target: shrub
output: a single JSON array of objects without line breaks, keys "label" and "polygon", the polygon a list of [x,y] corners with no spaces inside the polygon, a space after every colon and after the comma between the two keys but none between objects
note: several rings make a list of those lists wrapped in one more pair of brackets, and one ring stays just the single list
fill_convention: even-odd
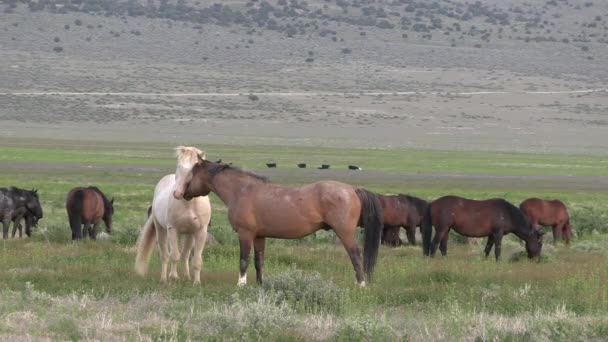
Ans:
[{"label": "shrub", "polygon": [[349,48],[344,48],[341,50],[343,54],[348,54],[352,53],[352,50]]},{"label": "shrub", "polygon": [[341,328],[336,339],[340,341],[387,341],[395,339],[394,333],[389,325],[385,321],[384,319],[375,319],[368,317],[350,317],[344,320]]},{"label": "shrub", "polygon": [[340,288],[330,280],[326,280],[317,272],[305,273],[293,266],[291,270],[279,274],[264,281],[263,288],[267,291],[275,292],[280,302],[288,302],[294,308],[301,311],[313,313],[324,311],[334,313],[341,313],[344,309],[347,291]]},{"label": "shrub", "polygon": [[58,53],[63,52],[63,47],[59,46],[57,46],[53,48],[53,51]]},{"label": "shrub", "polygon": [[204,313],[205,321],[209,323],[215,334],[224,338],[231,335],[236,336],[244,340],[265,340],[270,337],[295,325],[293,317],[293,312],[287,303],[280,301],[275,294],[257,290],[253,294],[252,298],[241,298],[237,292],[231,298],[231,303],[227,305],[223,305]]},{"label": "shrub", "polygon": [[310,63],[314,62],[314,58],[308,57],[310,58],[306,58],[305,62]]},{"label": "shrub", "polygon": [[60,38],[58,37],[56,37],[52,40],[57,43],[60,42]]},{"label": "shrub", "polygon": [[74,23],[76,26],[80,26],[82,25],[82,21],[80,19],[76,19],[74,22]]}]

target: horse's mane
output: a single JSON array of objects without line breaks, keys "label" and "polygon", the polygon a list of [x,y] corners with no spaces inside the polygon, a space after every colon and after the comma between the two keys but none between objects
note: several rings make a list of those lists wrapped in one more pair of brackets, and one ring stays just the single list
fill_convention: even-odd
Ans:
[{"label": "horse's mane", "polygon": [[398,197],[401,201],[402,199],[414,205],[419,212],[421,212],[425,209],[428,204],[428,202],[427,201],[417,197],[409,195],[410,194],[398,194]]},{"label": "horse's mane", "polygon": [[262,176],[249,171],[244,170],[238,167],[236,167],[226,164],[210,163],[209,172],[212,177],[216,175],[226,171],[231,171],[243,175],[251,177],[264,183],[268,183],[271,181],[266,177]]},{"label": "horse's mane", "polygon": [[36,198],[38,198],[38,195],[37,190],[27,190],[13,186],[11,186],[5,189],[9,192],[17,193],[15,194],[26,197],[28,196],[32,196]]},{"label": "horse's mane", "polygon": [[102,197],[104,204],[104,212],[107,213],[111,213],[111,206],[112,206],[110,202],[103,192],[98,188],[94,186],[89,186],[88,189],[90,189],[96,192]]},{"label": "horse's mane", "polygon": [[498,199],[502,204],[502,205],[509,215],[512,222],[512,224],[526,228],[529,226],[529,221],[526,215],[517,207],[511,203],[503,199]]},{"label": "horse's mane", "polygon": [[206,159],[206,153],[198,148],[187,146],[179,146],[175,148],[178,165],[187,162],[194,163],[198,161],[199,157],[204,160]]}]

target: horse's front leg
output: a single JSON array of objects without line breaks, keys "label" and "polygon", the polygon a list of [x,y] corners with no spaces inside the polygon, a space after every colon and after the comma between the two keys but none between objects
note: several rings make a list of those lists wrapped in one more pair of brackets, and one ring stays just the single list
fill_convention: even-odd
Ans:
[{"label": "horse's front leg", "polygon": [[203,261],[202,258],[202,254],[205,246],[207,235],[207,226],[202,227],[196,234],[194,242],[195,243],[193,260],[192,264],[194,276],[194,285],[200,284],[200,275],[202,268]]},{"label": "horse's front leg", "polygon": [[177,271],[177,265],[180,258],[180,255],[178,243],[179,239],[177,230],[173,227],[168,227],[167,231],[170,257],[171,265],[169,277],[171,280],[175,280],[179,279]]},{"label": "horse's front leg", "polygon": [[408,225],[406,228],[406,236],[410,245],[415,246],[416,244],[416,239],[415,234],[417,225],[416,218],[408,220]]},{"label": "horse's front leg", "polygon": [[501,251],[501,246],[503,235],[504,234],[503,229],[497,229],[494,234],[495,246],[494,250],[495,254],[495,256],[497,263],[500,259]]},{"label": "horse's front leg", "polygon": [[194,237],[195,238],[193,234],[186,234],[184,239],[184,243],[180,256],[180,261],[184,266],[184,277],[188,280],[192,279],[191,278],[190,273],[190,269],[189,260],[193,245],[194,241]]},{"label": "horse's front leg", "polygon": [[255,261],[256,275],[256,279],[258,284],[263,284],[263,272],[264,258],[265,242],[265,238],[256,238],[254,241],[254,253]]},{"label": "horse's front leg", "polygon": [[487,259],[492,248],[494,244],[494,238],[493,234],[490,234],[488,237],[485,249],[484,250],[485,255],[486,259]]},{"label": "horse's front leg", "polygon": [[11,215],[6,213],[5,214],[4,218],[2,222],[3,226],[3,239],[7,239],[8,238],[9,230],[9,226],[11,221],[10,217]]},{"label": "horse's front leg", "polygon": [[100,223],[95,223],[97,224],[90,225],[89,228],[89,237],[94,240],[96,240],[98,225],[99,227]]},{"label": "horse's front leg", "polygon": [[82,229],[82,239],[86,239],[87,235],[88,234],[90,230],[90,226],[92,226],[88,223],[85,223]]},{"label": "horse's front leg", "polygon": [[249,255],[251,247],[253,243],[253,239],[252,234],[248,231],[244,231],[239,229],[240,251],[239,274],[239,278],[237,284],[240,287],[245,286],[247,282],[247,269],[249,260]]}]

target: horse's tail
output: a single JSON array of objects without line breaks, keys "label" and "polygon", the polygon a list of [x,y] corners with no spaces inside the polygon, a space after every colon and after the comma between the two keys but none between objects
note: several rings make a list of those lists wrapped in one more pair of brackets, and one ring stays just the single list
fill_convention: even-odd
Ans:
[{"label": "horse's tail", "polygon": [[68,200],[67,207],[69,222],[72,233],[74,239],[76,233],[80,231],[82,222],[82,215],[84,199],[84,194],[82,190],[76,190]]},{"label": "horse's tail", "polygon": [[153,246],[156,241],[156,230],[154,222],[154,217],[151,215],[147,220],[144,226],[141,231],[138,239],[138,243],[137,254],[135,264],[135,269],[136,273],[143,276],[147,273],[148,266],[148,262],[152,251]]},{"label": "horse's tail", "polygon": [[423,245],[423,255],[428,256],[430,255],[431,246],[432,226],[431,203],[429,203],[424,210],[424,214],[422,220],[421,229]]},{"label": "horse's tail", "polygon": [[367,274],[368,281],[372,282],[374,268],[377,260],[383,226],[383,217],[382,206],[378,197],[376,194],[365,189],[359,188],[355,190],[361,202],[361,207],[360,222],[362,227],[364,227],[364,269]]}]

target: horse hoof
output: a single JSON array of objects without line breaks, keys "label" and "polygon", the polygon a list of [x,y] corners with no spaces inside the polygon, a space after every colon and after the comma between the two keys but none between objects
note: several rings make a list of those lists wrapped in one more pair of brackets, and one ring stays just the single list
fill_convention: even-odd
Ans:
[{"label": "horse hoof", "polygon": [[361,288],[365,288],[366,286],[366,282],[364,281],[360,282],[362,283],[358,283],[359,287]]},{"label": "horse hoof", "polygon": [[193,283],[194,286],[197,286],[201,284],[201,281],[199,280],[195,280]]}]

